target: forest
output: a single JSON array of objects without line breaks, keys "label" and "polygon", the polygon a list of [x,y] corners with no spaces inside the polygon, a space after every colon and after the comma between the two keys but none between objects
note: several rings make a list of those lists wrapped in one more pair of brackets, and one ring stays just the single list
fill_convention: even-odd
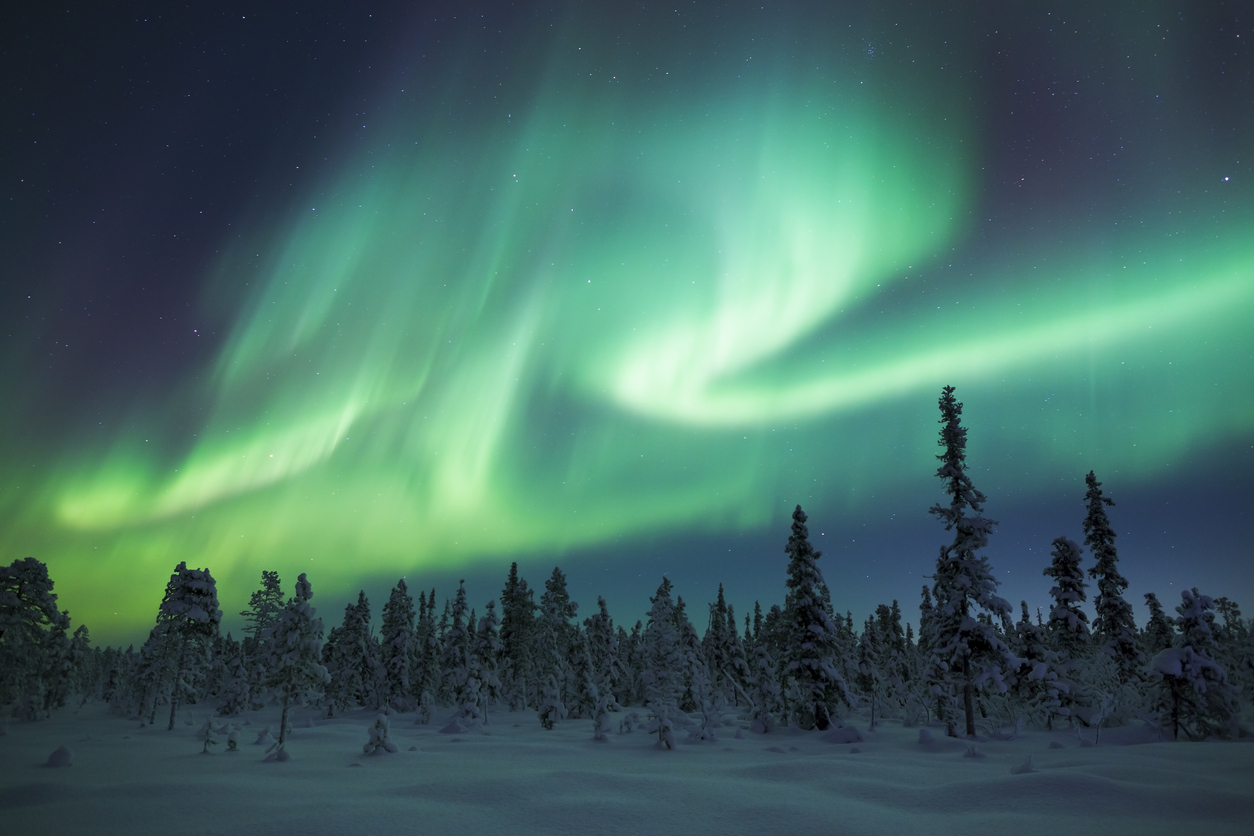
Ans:
[{"label": "forest", "polygon": [[[311,580],[301,573],[287,597],[278,573],[266,570],[243,615],[246,626],[241,640],[222,633],[217,587],[210,571],[179,563],[171,576],[148,638],[139,648],[95,647],[84,624],[72,630],[45,565],[29,556],[0,569],[0,704],[5,720],[38,721],[61,709],[98,700],[118,715],[173,729],[181,706],[209,710],[223,720],[266,707],[282,711],[268,759],[288,759],[289,709],[313,705],[328,719],[365,708],[379,714],[365,751],[396,751],[388,731],[393,716],[408,713],[417,724],[446,723],[452,731],[484,727],[505,713],[551,730],[558,724],[583,723],[594,740],[639,729],[661,748],[715,739],[735,719],[755,733],[839,728],[855,712],[875,725],[890,719],[906,725],[940,724],[952,737],[1012,735],[1024,729],[1087,728],[1096,740],[1104,727],[1147,722],[1163,740],[1233,739],[1247,735],[1241,719],[1254,697],[1254,626],[1231,600],[1185,589],[1171,616],[1153,593],[1145,595],[1149,619],[1135,624],[1108,514],[1113,503],[1092,471],[1086,475],[1082,546],[1063,536],[1054,539],[1051,564],[1042,568],[1052,604],[1046,613],[1000,599],[986,549],[996,524],[983,516],[985,497],[972,483],[966,463],[966,431],[952,386],[940,394],[939,478],[946,499],[929,509],[946,531],[930,581],[920,592],[917,634],[894,599],[856,623],[853,614],[836,612],[800,505],[793,511],[782,602],[760,604],[741,618],[724,599],[722,585],[698,615],[663,576],[646,615],[628,628],[613,621],[604,599],[582,620],[559,566],[537,591],[511,566],[499,597],[475,609],[462,585],[440,603],[435,588],[413,595],[402,578],[391,591],[377,628],[364,591],[328,632],[314,607]],[[201,733],[207,749],[223,728],[207,721]]]}]

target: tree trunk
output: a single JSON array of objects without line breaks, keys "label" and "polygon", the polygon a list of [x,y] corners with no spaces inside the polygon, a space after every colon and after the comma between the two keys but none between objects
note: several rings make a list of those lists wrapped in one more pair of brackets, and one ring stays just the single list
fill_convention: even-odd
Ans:
[{"label": "tree trunk", "polygon": [[973,694],[974,689],[971,677],[970,664],[969,659],[964,657],[963,664],[964,679],[963,692],[965,719],[966,733],[969,737],[975,735],[974,717]]},{"label": "tree trunk", "polygon": [[181,678],[185,663],[186,641],[180,641],[179,659],[173,685],[171,696],[171,708],[168,727],[167,731],[174,729],[175,716],[179,701],[179,689]]},{"label": "tree trunk", "polygon": [[281,715],[280,730],[278,742],[278,749],[284,746],[286,735],[289,704],[289,696],[285,690]]}]

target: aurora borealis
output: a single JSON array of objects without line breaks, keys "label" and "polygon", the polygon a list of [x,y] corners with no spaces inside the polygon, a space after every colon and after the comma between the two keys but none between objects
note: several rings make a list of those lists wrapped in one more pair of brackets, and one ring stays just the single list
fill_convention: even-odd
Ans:
[{"label": "aurora borealis", "polygon": [[907,4],[561,4],[540,12],[497,3],[362,7],[298,4],[262,11],[31,11],[5,25],[4,210],[0,537],[6,562],[30,554],[48,563],[63,605],[103,641],[135,638],[150,622],[171,567],[180,560],[214,570],[227,611],[241,609],[264,567],[315,578],[330,614],[361,585],[376,595],[403,574],[444,593],[463,576],[477,599],[495,595],[513,559],[536,586],[560,562],[584,611],[603,593],[622,623],[641,617],[663,570],[699,608],[722,581],[737,608],[781,597],[786,519],[798,501],[818,524],[836,606],[860,614],[893,597],[910,613],[943,536],[925,510],[940,497],[935,471],[936,394],[951,383],[965,403],[973,476],[1001,525],[988,550],[1008,598],[1042,602],[1049,540],[1080,532],[1084,473],[1093,468],[1111,496],[1130,599],[1194,585],[1254,608],[1254,336],[1254,144],[1254,24],[1228,9],[1166,4],[1096,13],[1079,4],[1032,12],[979,3],[926,12]]}]

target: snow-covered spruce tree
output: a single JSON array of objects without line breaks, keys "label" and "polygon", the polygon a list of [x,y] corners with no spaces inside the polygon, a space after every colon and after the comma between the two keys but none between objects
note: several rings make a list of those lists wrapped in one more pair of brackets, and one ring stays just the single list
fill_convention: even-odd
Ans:
[{"label": "snow-covered spruce tree", "polygon": [[430,707],[434,705],[441,678],[439,663],[441,647],[435,619],[435,592],[434,587],[426,597],[420,591],[418,616],[415,628],[413,654],[411,662],[411,690],[417,697],[420,719],[424,723],[430,720]]},{"label": "snow-covered spruce tree", "polygon": [[881,641],[882,702],[881,707],[883,717],[898,716],[905,706],[908,695],[908,683],[910,672],[907,656],[906,635],[902,628],[900,607],[895,599],[891,606],[882,604],[876,606],[875,622]]},{"label": "snow-covered spruce tree", "polygon": [[371,616],[369,602],[363,591],[359,592],[357,604],[346,606],[343,623],[334,637],[333,652],[327,660],[328,671],[332,679],[328,694],[331,709],[341,711],[358,704],[377,709],[383,705],[380,695],[380,682],[383,672],[379,657],[379,647],[370,627]]},{"label": "snow-covered spruce tree", "polygon": [[[621,701],[623,705],[639,705],[645,702],[644,683],[642,678],[646,663],[646,653],[644,641],[644,621],[637,620],[630,633],[620,637],[620,656],[624,678],[626,682],[625,698]],[[620,627],[620,632],[626,632]]]},{"label": "snow-covered spruce tree", "polygon": [[1149,612],[1149,617],[1142,636],[1142,641],[1145,652],[1152,657],[1156,655],[1161,651],[1173,646],[1175,639],[1175,631],[1155,593],[1149,592],[1144,595]]},{"label": "snow-covered spruce tree", "polygon": [[[699,674],[705,681],[704,687],[709,688],[709,675],[700,640],[695,627],[687,617],[685,605],[681,596],[676,596],[675,617],[676,627],[679,632],[681,652],[681,689],[679,707],[681,711],[692,712],[700,709],[701,703],[695,687],[696,680]],[[698,674],[698,668],[703,671]]]},{"label": "snow-covered spruce tree", "polygon": [[865,623],[857,645],[857,666],[856,685],[866,699],[870,710],[870,729],[875,730],[882,716],[880,713],[884,695],[884,651],[882,638],[874,617],[868,617]]},{"label": "snow-covered spruce tree", "polygon": [[1145,660],[1138,641],[1138,634],[1131,605],[1122,596],[1129,583],[1118,570],[1118,559],[1115,544],[1116,533],[1110,525],[1105,508],[1115,504],[1112,499],[1103,495],[1100,484],[1091,470],[1086,477],[1086,499],[1087,510],[1084,522],[1085,542],[1097,562],[1088,571],[1090,578],[1097,581],[1097,591],[1094,601],[1096,616],[1093,625],[1094,638],[1103,652],[1112,657],[1118,666],[1120,679],[1123,684],[1139,681]]},{"label": "snow-covered spruce tree", "polygon": [[805,512],[797,505],[792,516],[791,534],[784,551],[790,556],[787,571],[788,607],[785,613],[785,654],[782,660],[787,707],[794,722],[802,729],[828,729],[838,704],[851,705],[845,681],[837,668],[837,629],[822,598],[823,576],[816,563],[821,555],[809,543]]},{"label": "snow-covered spruce tree", "polygon": [[50,717],[52,711],[65,705],[74,682],[74,669],[71,657],[71,644],[65,628],[57,625],[48,633],[44,669],[41,676],[42,690],[38,696],[31,695],[32,701],[29,705],[28,714],[32,719],[37,716]]},{"label": "snow-covered spruce tree", "polygon": [[911,699],[925,716],[934,712],[937,721],[946,723],[947,729],[952,729],[954,720],[951,696],[944,684],[944,679],[938,667],[932,665],[932,657],[936,653],[938,640],[936,615],[929,586],[923,585],[920,605],[920,624],[917,648],[917,661],[918,675]]},{"label": "snow-covered spruce tree", "polygon": [[574,687],[571,654],[575,628],[573,622],[576,616],[578,605],[570,600],[565,576],[559,567],[555,567],[552,574],[545,584],[545,590],[540,599],[540,613],[535,626],[536,648],[534,663],[542,681],[546,681],[551,674],[557,683],[564,703],[570,704],[570,693]]},{"label": "snow-covered spruce tree", "polygon": [[71,672],[69,687],[70,691],[81,695],[80,707],[86,704],[89,699],[98,698],[102,682],[104,655],[103,650],[91,648],[89,628],[85,625],[78,625],[69,641],[69,664]]},{"label": "snow-covered spruce tree", "polygon": [[278,694],[282,707],[277,748],[282,750],[286,741],[289,708],[294,705],[312,704],[319,700],[331,677],[321,662],[323,627],[322,620],[316,617],[316,609],[310,605],[313,589],[303,572],[296,583],[293,597],[287,603],[275,624],[263,634],[271,653],[267,666],[267,686]]},{"label": "snow-covered spruce tree", "polygon": [[1239,701],[1236,689],[1229,681],[1227,673],[1216,660],[1217,650],[1213,629],[1213,600],[1194,589],[1182,591],[1182,602],[1176,609],[1179,614],[1175,620],[1179,633],[1175,646],[1159,652],[1149,665],[1158,682],[1157,699],[1161,727],[1170,726],[1174,740],[1182,730],[1190,739],[1199,740],[1212,736],[1236,737],[1238,733]]},{"label": "snow-covered spruce tree", "polygon": [[443,638],[443,646],[440,659],[440,668],[442,679],[441,693],[444,700],[455,704],[462,713],[467,703],[471,701],[478,705],[478,681],[470,683],[476,672],[470,657],[472,632],[473,625],[468,624],[470,615],[463,579],[453,600],[450,611],[449,626]]},{"label": "snow-covered spruce tree", "polygon": [[251,698],[250,675],[246,667],[243,647],[240,642],[236,642],[228,635],[225,646],[226,666],[224,681],[217,695],[217,709],[220,716],[235,716],[251,708],[252,702]]},{"label": "snow-covered spruce tree", "polygon": [[536,608],[533,592],[528,586],[526,580],[519,577],[516,561],[511,566],[501,597],[501,681],[506,700],[512,710],[523,710],[526,706],[535,704],[537,696],[533,659]]},{"label": "snow-covered spruce tree", "polygon": [[502,647],[499,632],[499,621],[496,611],[496,600],[489,600],[485,606],[485,614],[479,619],[472,646],[471,655],[480,685],[479,689],[484,722],[488,722],[488,707],[501,698],[501,682],[498,675],[499,661]]},{"label": "snow-covered spruce tree", "polygon": [[557,722],[565,718],[567,713],[555,675],[550,674],[544,685],[540,690],[539,703],[537,713],[542,727],[547,730],[552,730]]},{"label": "snow-covered spruce tree", "polygon": [[405,711],[412,709],[415,704],[411,688],[411,665],[414,637],[414,604],[403,577],[392,590],[388,602],[384,605],[382,617],[381,656],[386,694],[385,703],[396,710]]},{"label": "snow-covered spruce tree", "polygon": [[[732,690],[732,704],[738,706],[744,701],[748,701],[748,689],[753,677],[745,645],[736,629],[735,613],[732,606],[728,605],[728,634],[729,656],[725,673],[727,683]],[[746,615],[746,628],[749,619]]]},{"label": "snow-covered spruce tree", "polygon": [[598,611],[584,621],[598,692],[598,700],[609,694],[609,710],[616,711],[621,707],[617,695],[626,693],[623,687],[623,673],[619,646],[621,627],[617,633],[603,597],[598,597]]},{"label": "snow-covered spruce tree", "polygon": [[26,557],[0,569],[0,715],[7,715],[22,701],[29,705],[42,705],[46,686],[45,677],[53,631],[60,630],[63,635],[69,626],[68,614],[57,609],[56,596],[46,565],[32,557]]},{"label": "snow-covered spruce tree", "polygon": [[777,672],[777,666],[765,644],[758,644],[753,651],[752,663],[753,677],[751,683],[750,696],[752,700],[751,723],[751,730],[758,733],[768,733],[777,727],[777,719],[783,714],[782,691]]},{"label": "snow-covered spruce tree", "polygon": [[683,689],[684,657],[680,632],[676,624],[676,609],[671,597],[672,583],[664,576],[663,581],[653,597],[644,634],[644,666],[641,676],[644,693],[644,702],[653,716],[650,731],[657,734],[659,747],[674,748],[674,726],[677,722],[678,702]]},{"label": "snow-covered spruce tree", "polygon": [[953,397],[954,387],[945,386],[939,401],[942,427],[939,444],[944,450],[937,473],[950,499],[949,506],[935,505],[929,511],[944,522],[946,530],[956,532],[952,543],[940,549],[933,585],[935,633],[931,667],[935,678],[945,685],[960,684],[967,736],[975,735],[975,691],[990,684],[1002,694],[1008,689],[1002,675],[1010,660],[1007,646],[992,625],[976,617],[980,610],[1000,618],[1011,613],[1010,604],[995,594],[998,585],[988,561],[979,551],[987,545],[988,537],[996,522],[982,516],[985,496],[975,488],[965,469],[966,428],[961,425],[962,404]]},{"label": "snow-covered spruce tree", "polygon": [[208,660],[207,653],[211,640],[216,637],[222,614],[218,606],[216,583],[207,569],[189,569],[185,562],[180,562],[170,580],[159,611],[159,624],[163,625],[167,640],[172,643],[172,655],[175,660],[175,671],[170,697],[169,731],[173,729],[178,706],[185,697],[194,694],[195,680]]},{"label": "snow-covered spruce tree", "polygon": [[568,717],[575,719],[594,718],[600,692],[587,634],[585,630],[577,625],[570,654],[571,662],[571,685],[565,702]]},{"label": "snow-covered spruce tree", "polygon": [[1014,693],[1022,705],[1027,719],[1041,728],[1052,729],[1055,717],[1070,716],[1070,708],[1063,705],[1063,698],[1070,693],[1070,686],[1059,677],[1059,654],[1051,645],[1046,628],[1031,621],[1027,605],[1024,600],[1021,604],[1021,619],[1016,625],[1011,641],[1017,664],[1014,680]]},{"label": "snow-covered spruce tree", "polygon": [[1052,543],[1052,564],[1043,570],[1043,574],[1053,578],[1055,582],[1049,593],[1053,600],[1048,623],[1049,636],[1053,647],[1067,660],[1077,660],[1086,654],[1091,643],[1087,614],[1080,607],[1087,599],[1084,573],[1081,567],[1081,548],[1067,537],[1058,537]]},{"label": "snow-covered spruce tree", "polygon": [[1225,596],[1214,600],[1214,609],[1224,618],[1223,625],[1213,622],[1218,652],[1217,659],[1228,673],[1230,682],[1236,686],[1247,702],[1254,697],[1254,634],[1251,630],[1252,625],[1243,619],[1238,604]]},{"label": "snow-covered spruce tree", "polygon": [[702,640],[702,648],[708,667],[713,691],[722,695],[726,701],[734,701],[736,694],[731,672],[732,665],[733,641],[736,632],[734,620],[729,624],[729,609],[725,599],[723,587],[720,582],[716,602],[709,604],[709,619],[707,628]]}]

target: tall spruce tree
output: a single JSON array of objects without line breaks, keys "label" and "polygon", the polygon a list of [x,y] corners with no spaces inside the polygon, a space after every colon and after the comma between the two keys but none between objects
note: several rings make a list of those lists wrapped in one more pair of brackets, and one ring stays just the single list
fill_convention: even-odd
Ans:
[{"label": "tall spruce tree", "polygon": [[1054,603],[1050,612],[1048,627],[1052,645],[1067,660],[1075,660],[1084,656],[1091,642],[1087,614],[1080,608],[1087,598],[1085,590],[1084,573],[1081,567],[1081,548],[1067,537],[1058,537],[1053,542],[1052,563],[1042,571],[1044,575],[1054,578],[1055,584],[1049,591]]},{"label": "tall spruce tree", "polygon": [[939,400],[941,430],[939,444],[945,451],[937,457],[942,462],[937,472],[951,501],[948,506],[934,505],[929,511],[944,522],[946,531],[955,531],[953,542],[940,548],[933,585],[935,633],[932,661],[933,676],[941,682],[961,685],[966,735],[974,735],[975,691],[989,683],[1003,693],[1007,689],[1003,673],[1009,661],[1009,650],[990,622],[978,618],[980,611],[1002,618],[1012,612],[1009,603],[995,594],[998,585],[986,556],[980,555],[996,522],[982,516],[985,497],[973,484],[968,475],[965,454],[967,429],[961,425],[962,404],[955,399],[953,386],[945,386]]},{"label": "tall spruce tree", "polygon": [[1103,652],[1112,657],[1118,666],[1121,683],[1127,683],[1138,679],[1145,660],[1139,646],[1132,607],[1122,596],[1129,583],[1118,570],[1118,559],[1115,544],[1116,534],[1109,522],[1105,508],[1115,504],[1113,500],[1103,495],[1100,482],[1096,480],[1094,472],[1090,471],[1086,477],[1086,515],[1083,525],[1085,541],[1095,559],[1095,564],[1087,570],[1090,578],[1098,582],[1094,603],[1096,615],[1093,624],[1093,633]]},{"label": "tall spruce tree", "polygon": [[644,645],[642,679],[645,704],[653,715],[651,730],[658,735],[658,747],[674,748],[673,728],[676,722],[675,714],[683,687],[684,658],[680,632],[677,626],[676,607],[671,597],[672,583],[664,576],[662,582],[653,598],[643,638]]},{"label": "tall spruce tree", "polygon": [[383,607],[381,634],[381,662],[384,672],[383,680],[386,692],[385,702],[398,710],[408,710],[414,706],[411,679],[411,662],[413,654],[414,632],[414,604],[403,577],[392,590],[388,601]]},{"label": "tall spruce tree", "polygon": [[533,592],[519,575],[518,564],[513,562],[500,598],[501,606],[500,638],[502,647],[501,678],[507,701],[512,709],[521,710],[538,699],[538,684],[535,679],[533,655],[536,607]]},{"label": "tall spruce tree", "polygon": [[789,556],[787,585],[789,606],[785,614],[786,655],[783,660],[788,707],[794,721],[803,729],[828,729],[838,704],[851,705],[846,684],[838,669],[838,643],[837,628],[824,602],[822,591],[825,585],[817,561],[822,555],[809,544],[805,512],[797,505],[792,516],[791,532],[785,551]]}]

